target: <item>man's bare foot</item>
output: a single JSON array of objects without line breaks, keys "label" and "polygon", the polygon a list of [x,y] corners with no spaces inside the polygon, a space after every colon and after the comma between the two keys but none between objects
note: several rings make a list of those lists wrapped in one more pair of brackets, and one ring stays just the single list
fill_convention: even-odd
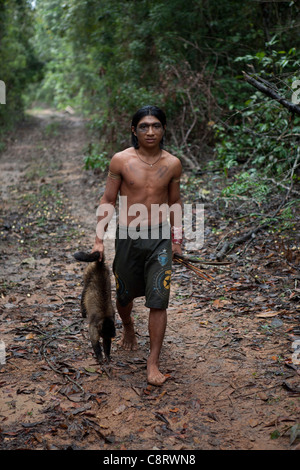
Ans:
[{"label": "man's bare foot", "polygon": [[147,367],[147,375],[148,383],[152,385],[159,386],[160,386],[166,381],[166,377],[160,372],[156,364],[149,364],[149,362],[148,360]]},{"label": "man's bare foot", "polygon": [[129,323],[125,324],[123,324],[123,336],[121,341],[121,345],[123,349],[128,351],[133,350],[137,350],[138,347],[135,334],[134,327],[132,319],[130,319]]}]

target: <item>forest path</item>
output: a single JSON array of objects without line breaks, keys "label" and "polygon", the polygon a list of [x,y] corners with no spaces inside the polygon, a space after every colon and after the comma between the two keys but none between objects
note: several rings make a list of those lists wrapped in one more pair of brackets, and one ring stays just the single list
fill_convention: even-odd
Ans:
[{"label": "forest path", "polygon": [[[97,205],[105,184],[104,177],[83,170],[83,149],[89,140],[83,119],[49,110],[41,110],[30,115],[0,157],[1,191],[1,262],[0,337],[6,344],[6,363],[0,369],[0,449],[75,449],[182,450],[291,449],[298,445],[299,440],[289,440],[299,418],[299,370],[292,363],[291,332],[295,325],[299,294],[295,286],[294,271],[287,266],[283,274],[267,263],[267,253],[261,257],[264,282],[258,282],[254,275],[249,276],[249,264],[245,262],[222,268],[207,268],[214,279],[214,285],[202,282],[192,273],[178,265],[174,265],[168,323],[161,359],[161,368],[168,378],[161,388],[146,385],[146,362],[149,344],[147,325],[148,315],[142,298],[135,301],[134,314],[139,346],[138,351],[124,353],[120,346],[121,326],[117,318],[117,337],[113,342],[110,376],[95,361],[88,338],[86,322],[80,316],[79,300],[81,293],[83,266],[72,258],[77,249],[90,249],[93,245]],[[112,238],[106,240],[106,256],[111,267],[114,254]],[[217,244],[210,230],[204,254]],[[294,292],[293,301],[279,294],[283,292]]]}]

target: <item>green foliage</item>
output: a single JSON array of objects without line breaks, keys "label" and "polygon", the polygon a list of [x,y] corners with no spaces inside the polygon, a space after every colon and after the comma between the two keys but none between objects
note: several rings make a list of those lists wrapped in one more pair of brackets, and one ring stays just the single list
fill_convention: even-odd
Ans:
[{"label": "green foliage", "polygon": [[300,67],[300,58],[299,51],[294,47],[290,48],[288,51],[275,49],[276,45],[279,45],[279,40],[276,35],[264,45],[266,49],[253,54],[248,54],[242,57],[236,57],[235,62],[253,63],[254,68],[258,66],[263,73],[272,77],[281,75],[287,69],[295,71]]},{"label": "green foliage", "polygon": [[297,150],[297,141],[300,129],[300,118],[296,117],[292,119],[289,111],[274,101],[266,101],[258,91],[245,103],[246,107],[235,114],[235,119],[236,123],[232,125],[225,124],[215,125],[215,131],[217,159],[222,168],[229,169],[242,163],[246,164],[249,167],[259,168],[268,173],[279,176],[289,169],[295,159]]},{"label": "green foliage", "polygon": [[90,143],[85,153],[84,158],[84,166],[86,170],[91,169],[101,169],[99,170],[104,171],[108,168],[110,160],[107,155],[109,154],[105,151],[101,151],[101,147],[99,144],[91,143]]},{"label": "green foliage", "polygon": [[268,194],[264,183],[258,188],[261,174],[273,177],[291,176],[296,181],[297,175],[290,173],[298,153],[300,121],[282,106],[256,91],[243,80],[242,70],[247,70],[268,81],[287,99],[291,98],[293,81],[299,78],[300,54],[298,28],[300,8],[298,2],[245,2],[230,0],[221,4],[218,0],[154,0],[106,0],[102,2],[95,0],[37,0],[34,4],[26,0],[1,0],[0,5],[0,37],[1,79],[8,82],[9,106],[0,107],[0,120],[4,118],[8,121],[19,114],[25,96],[27,105],[33,99],[48,103],[62,110],[69,105],[90,118],[90,125],[97,138],[85,156],[85,167],[106,169],[109,154],[130,144],[130,117],[142,105],[152,103],[162,107],[166,111],[168,119],[166,145],[184,162],[195,168],[202,166],[202,155],[215,154],[213,165],[227,174],[230,169],[241,174],[228,191],[253,191],[258,200]]},{"label": "green foliage", "polygon": [[299,211],[300,204],[300,200],[299,199],[290,202],[283,208],[278,218],[278,230],[282,231],[287,230],[293,229],[295,230],[297,224],[296,220],[296,216]]},{"label": "green foliage", "polygon": [[[258,99],[241,78],[241,64],[252,63],[269,76],[297,70],[299,57],[295,36],[298,8],[293,2],[263,4],[231,0],[220,5],[218,1],[193,0],[189,2],[179,0],[150,2],[146,0],[108,0],[101,2],[94,0],[74,0],[62,3],[57,0],[37,0],[35,12],[36,26],[34,40],[35,50],[44,65],[44,77],[36,98],[50,101],[62,109],[68,104],[91,116],[93,129],[106,140],[110,151],[129,144],[130,118],[137,108],[147,103],[154,103],[164,108],[168,116],[168,145],[186,155],[196,165],[206,147],[217,143],[217,162],[224,168],[229,168],[248,158],[262,166],[269,159],[276,163],[282,159],[281,141],[276,147],[267,143],[269,134],[274,145],[276,124],[282,119],[279,130],[286,131],[288,114],[274,105],[268,111],[269,101],[265,97],[258,106]],[[227,127],[223,124],[227,112],[235,117]],[[208,123],[212,121],[217,122],[214,133]],[[246,110],[241,109],[247,100]],[[258,121],[264,113],[263,121]]]},{"label": "green foliage", "polygon": [[[300,118],[292,116],[288,110],[276,101],[269,98],[258,91],[253,93],[253,88],[251,88],[252,93],[244,103],[244,107],[236,107],[235,112],[230,114],[227,120],[215,126],[216,150],[217,162],[225,171],[242,163],[247,168],[258,169],[265,174],[280,177],[289,172],[297,156],[297,149],[299,145]],[[274,48],[279,45],[279,39],[275,36],[265,44],[265,50],[235,58],[235,63],[243,63],[245,67],[250,65],[251,72],[256,71],[255,76],[267,81],[279,95],[284,97],[291,102],[292,88],[292,82],[296,79],[300,64],[300,50],[293,47],[285,51]]]},{"label": "green foliage", "polygon": [[0,80],[4,81],[6,88],[6,104],[0,105],[0,134],[12,127],[15,122],[19,120],[22,115],[24,94],[29,83],[36,82],[40,76],[40,64],[30,43],[30,38],[33,34],[33,18],[32,11],[29,4],[26,0],[1,0],[0,5]]},{"label": "green foliage", "polygon": [[242,172],[236,175],[233,183],[222,191],[222,195],[226,197],[236,196],[235,195],[251,197],[259,203],[264,202],[268,196],[271,190],[270,186],[266,183],[263,183],[259,178],[257,171],[253,170],[246,172]]}]

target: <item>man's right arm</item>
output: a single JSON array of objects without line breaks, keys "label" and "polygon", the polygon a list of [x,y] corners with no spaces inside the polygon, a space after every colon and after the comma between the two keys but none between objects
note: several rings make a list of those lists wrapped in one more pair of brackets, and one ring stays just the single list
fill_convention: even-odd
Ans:
[{"label": "man's right arm", "polygon": [[106,187],[97,210],[97,219],[96,236],[92,252],[99,251],[100,253],[100,260],[102,259],[104,250],[103,239],[109,223],[113,216],[116,203],[117,197],[121,184],[122,178],[121,173],[120,162],[117,154],[112,159],[109,168],[108,175],[106,183]]}]

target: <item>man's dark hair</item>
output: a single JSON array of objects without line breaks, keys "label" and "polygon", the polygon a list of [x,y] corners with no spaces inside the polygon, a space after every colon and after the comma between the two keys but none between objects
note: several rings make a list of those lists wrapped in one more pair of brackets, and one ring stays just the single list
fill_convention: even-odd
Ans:
[{"label": "man's dark hair", "polygon": [[[159,108],[155,106],[149,105],[148,105],[139,109],[134,115],[132,119],[132,123],[131,126],[136,130],[139,121],[144,117],[149,115],[151,116],[155,116],[161,123],[163,127],[164,128],[166,124],[166,116],[164,112]],[[131,141],[134,148],[139,148],[139,145],[137,137],[135,136],[133,132],[132,131],[132,136]],[[164,137],[163,137],[160,143],[160,147],[162,150],[164,143]]]}]

